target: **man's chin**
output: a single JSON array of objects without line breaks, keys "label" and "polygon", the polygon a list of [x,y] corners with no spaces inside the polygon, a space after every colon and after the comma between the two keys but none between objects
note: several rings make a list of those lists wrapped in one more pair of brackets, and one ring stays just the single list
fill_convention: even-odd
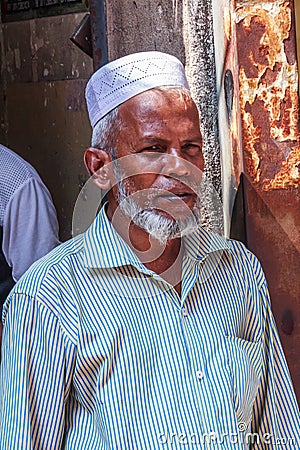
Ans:
[{"label": "man's chin", "polygon": [[137,226],[145,231],[152,237],[157,240],[162,244],[166,244],[170,240],[178,238],[192,233],[198,228],[199,222],[191,210],[189,215],[186,215],[182,218],[176,219],[164,211],[157,210],[152,208],[139,211],[135,216],[131,217],[131,219]]},{"label": "man's chin", "polygon": [[188,205],[190,206],[180,204],[175,206],[174,209],[170,204],[168,208],[161,208],[156,205],[143,208],[137,204],[131,196],[127,196],[124,188],[122,185],[119,191],[119,207],[123,214],[130,218],[134,224],[148,233],[152,237],[164,245],[169,240],[177,238],[194,232],[197,228],[200,222],[200,216],[198,204]]}]

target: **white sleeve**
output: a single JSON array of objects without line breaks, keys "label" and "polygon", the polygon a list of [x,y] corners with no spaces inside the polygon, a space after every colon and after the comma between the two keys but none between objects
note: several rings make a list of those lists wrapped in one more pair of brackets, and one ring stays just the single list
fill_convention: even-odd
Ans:
[{"label": "white sleeve", "polygon": [[8,204],[5,213],[3,225],[3,236],[2,249],[8,264],[12,269],[13,280],[17,281],[30,266],[34,262],[46,254],[59,244],[58,235],[58,225],[56,213],[50,194],[48,190],[41,180],[31,178],[24,183],[13,195]]}]

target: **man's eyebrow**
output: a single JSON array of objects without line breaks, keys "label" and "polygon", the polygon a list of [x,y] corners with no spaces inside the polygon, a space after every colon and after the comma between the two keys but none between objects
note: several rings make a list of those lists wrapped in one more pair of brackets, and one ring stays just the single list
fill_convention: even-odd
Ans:
[{"label": "man's eyebrow", "polygon": [[203,141],[202,137],[200,136],[196,136],[198,137],[193,137],[185,140],[182,142],[187,143],[194,143],[192,142],[202,143]]},{"label": "man's eyebrow", "polygon": [[153,136],[145,136],[141,139],[140,144],[143,145],[147,145],[153,143],[165,144],[169,140]]},{"label": "man's eyebrow", "polygon": [[[158,137],[156,137],[151,135],[149,136],[144,136],[140,141],[141,145],[155,143],[166,143],[170,140]],[[194,136],[196,137],[191,137],[182,141],[183,144],[195,143],[201,143],[202,145],[203,140],[201,136]]]},{"label": "man's eyebrow", "polygon": [[198,145],[202,147],[203,145],[203,140],[201,136],[197,136],[195,137],[194,137],[186,139],[182,142],[182,146],[194,145]]}]

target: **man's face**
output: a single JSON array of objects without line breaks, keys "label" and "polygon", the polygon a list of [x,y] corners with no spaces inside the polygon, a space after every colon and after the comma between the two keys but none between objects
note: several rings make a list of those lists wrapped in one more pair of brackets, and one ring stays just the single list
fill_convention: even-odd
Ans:
[{"label": "man's face", "polygon": [[[186,95],[181,95],[173,90],[158,90],[152,89],[136,96],[123,104],[118,108],[122,124],[122,129],[117,138],[116,148],[117,164],[116,175],[118,179],[118,187],[113,189],[113,199],[110,203],[114,210],[119,205],[122,211],[129,216],[135,223],[134,216],[147,213],[149,221],[162,221],[169,224],[184,223],[188,220],[195,208],[203,169],[202,138],[200,130],[198,113],[195,103]],[[143,227],[143,223],[138,221],[138,225]]]}]

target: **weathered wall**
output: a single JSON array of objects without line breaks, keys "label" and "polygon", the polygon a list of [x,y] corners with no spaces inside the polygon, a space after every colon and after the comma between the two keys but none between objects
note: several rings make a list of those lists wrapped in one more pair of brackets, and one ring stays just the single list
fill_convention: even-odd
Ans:
[{"label": "weathered wall", "polygon": [[14,150],[34,165],[51,191],[58,214],[62,240],[70,237],[72,211],[77,195],[86,177],[86,173],[82,161],[83,152],[90,142],[90,127],[87,116],[84,97],[84,87],[87,79],[92,72],[92,61],[70,42],[69,38],[84,14],[79,13],[53,17],[13,22],[1,25],[1,35],[0,130],[0,141]]},{"label": "weathered wall", "polygon": [[131,53],[141,51],[156,50],[170,53],[176,56],[183,62],[185,62],[185,52],[182,33],[183,19],[182,4],[182,0],[166,0],[162,2],[159,0],[132,0],[125,2],[122,0],[106,1],[107,28],[108,54],[109,60]]},{"label": "weathered wall", "polygon": [[190,86],[195,101],[200,112],[201,124],[204,145],[203,149],[205,161],[205,172],[206,180],[204,191],[202,194],[202,202],[204,207],[202,213],[203,225],[212,231],[222,234],[224,230],[223,223],[222,198],[220,151],[219,133],[218,124],[218,107],[217,80],[215,56],[212,1],[202,0],[185,0],[183,7],[183,15],[184,19],[183,28],[183,32],[186,56],[186,68]]}]

